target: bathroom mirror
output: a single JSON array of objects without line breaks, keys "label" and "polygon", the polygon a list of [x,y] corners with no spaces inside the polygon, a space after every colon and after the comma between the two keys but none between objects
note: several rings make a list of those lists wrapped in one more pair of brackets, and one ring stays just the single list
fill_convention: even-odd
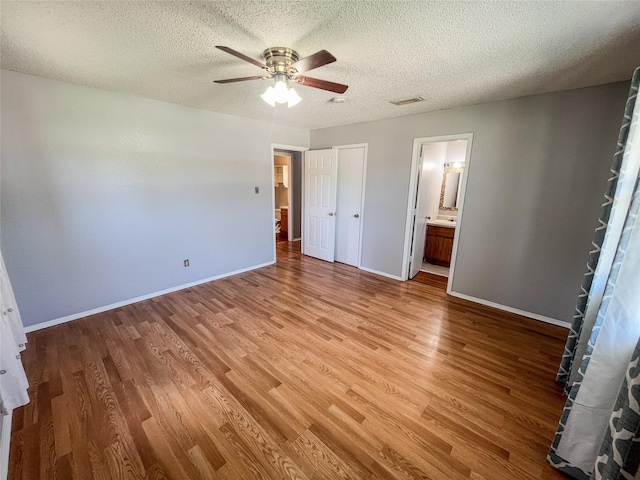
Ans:
[{"label": "bathroom mirror", "polygon": [[439,209],[449,211],[458,211],[458,201],[464,167],[445,167],[443,175],[441,190]]}]

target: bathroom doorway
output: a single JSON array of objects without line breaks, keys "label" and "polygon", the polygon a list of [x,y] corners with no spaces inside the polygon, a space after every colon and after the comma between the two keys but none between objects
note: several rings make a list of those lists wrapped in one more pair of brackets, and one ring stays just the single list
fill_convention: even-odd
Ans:
[{"label": "bathroom doorway", "polygon": [[414,139],[414,155],[412,161],[411,194],[409,199],[407,221],[407,237],[403,267],[403,279],[412,279],[421,272],[447,278],[447,291],[450,291],[454,271],[459,230],[462,217],[462,209],[471,149],[472,134],[465,134],[440,137]]}]

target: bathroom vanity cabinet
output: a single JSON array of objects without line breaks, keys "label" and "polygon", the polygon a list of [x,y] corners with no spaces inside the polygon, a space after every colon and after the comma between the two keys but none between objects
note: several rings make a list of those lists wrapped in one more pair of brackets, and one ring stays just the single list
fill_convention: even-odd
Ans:
[{"label": "bathroom vanity cabinet", "polygon": [[427,228],[424,257],[431,264],[449,267],[451,260],[455,229],[453,228],[428,225]]}]

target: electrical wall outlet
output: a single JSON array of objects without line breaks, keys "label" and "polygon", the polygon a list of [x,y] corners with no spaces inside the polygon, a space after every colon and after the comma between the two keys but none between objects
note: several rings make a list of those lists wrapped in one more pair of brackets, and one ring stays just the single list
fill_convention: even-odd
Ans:
[{"label": "electrical wall outlet", "polygon": [[255,194],[259,194],[259,187],[256,186],[255,189]]},{"label": "electrical wall outlet", "polygon": [[185,259],[183,262],[184,266],[185,267],[189,267],[189,259]]}]

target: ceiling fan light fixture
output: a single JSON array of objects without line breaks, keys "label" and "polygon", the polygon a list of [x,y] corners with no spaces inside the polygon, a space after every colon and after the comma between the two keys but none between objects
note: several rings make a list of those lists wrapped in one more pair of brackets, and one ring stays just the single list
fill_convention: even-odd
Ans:
[{"label": "ceiling fan light fixture", "polygon": [[302,99],[293,88],[289,87],[287,77],[283,75],[277,75],[275,80],[274,85],[268,87],[266,91],[260,96],[265,102],[274,107],[276,106],[276,103],[283,104],[287,104],[289,108],[298,104]]},{"label": "ceiling fan light fixture", "polygon": [[289,96],[288,94],[289,90],[288,86],[285,80],[277,80],[273,88],[274,98],[275,103],[287,103]]},{"label": "ceiling fan light fixture", "polygon": [[293,88],[289,88],[288,95],[288,101],[287,99],[288,108],[290,108],[298,104],[302,99]]},{"label": "ceiling fan light fixture", "polygon": [[265,92],[261,95],[260,96],[263,100],[271,106],[275,107],[275,95],[274,88],[273,86],[269,86]]}]

